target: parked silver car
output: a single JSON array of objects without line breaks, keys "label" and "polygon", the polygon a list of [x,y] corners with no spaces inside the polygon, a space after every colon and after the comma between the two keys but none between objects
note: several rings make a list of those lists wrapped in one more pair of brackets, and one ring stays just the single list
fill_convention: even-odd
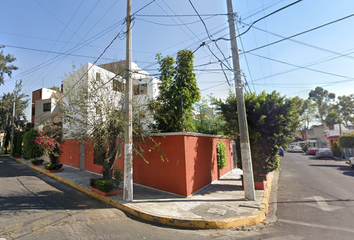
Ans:
[{"label": "parked silver car", "polygon": [[334,156],[332,151],[328,148],[319,148],[316,152],[316,158],[320,159],[323,158],[327,158],[334,159]]},{"label": "parked silver car", "polygon": [[290,152],[295,153],[303,153],[303,149],[299,146],[295,146],[291,148]]}]

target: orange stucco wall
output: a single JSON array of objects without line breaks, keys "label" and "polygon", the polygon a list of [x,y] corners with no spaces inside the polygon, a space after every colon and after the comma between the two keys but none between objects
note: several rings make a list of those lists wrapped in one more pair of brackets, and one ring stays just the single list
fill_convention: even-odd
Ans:
[{"label": "orange stucco wall", "polygon": [[[155,150],[145,155],[150,164],[145,163],[139,158],[134,159],[134,182],[139,184],[174,193],[185,196],[189,196],[222,176],[234,168],[231,152],[232,147],[231,143],[231,139],[199,135],[197,136],[180,134],[182,135],[176,135],[161,137],[154,137],[155,141],[161,143],[160,148],[168,158],[168,162],[162,162],[159,153]],[[220,140],[225,143],[227,150],[227,166],[221,170],[217,169],[216,145]]]},{"label": "orange stucco wall", "polygon": [[[158,136],[152,137],[156,143],[159,143],[159,148],[165,157],[165,161],[161,160],[161,155],[156,146],[154,146],[153,141],[148,140],[146,146],[142,146],[146,162],[139,156],[134,156],[133,165],[133,181],[135,183],[184,196],[189,196],[227,173],[234,168],[232,154],[232,140],[227,138],[215,137],[209,135],[175,134],[176,135]],[[75,140],[67,140],[62,146],[63,153],[59,159],[62,163],[78,168],[80,167],[79,146]],[[92,151],[89,144],[85,144],[85,169],[93,172],[102,173],[102,166],[94,164]],[[221,140],[226,144],[227,166],[219,171],[217,165],[217,160],[216,145]],[[121,158],[115,160],[115,167],[124,170],[124,153],[122,153]]]},{"label": "orange stucco wall", "polygon": [[[166,137],[154,137],[155,142],[160,143],[160,150],[166,155],[167,159],[164,161],[161,160],[159,152],[156,147],[152,150],[151,147],[144,147],[145,152],[144,157],[149,163],[144,162],[141,157],[135,157],[133,164],[133,181],[136,183],[158,189],[174,193],[185,196],[187,195],[186,179],[184,146],[183,142],[184,136],[174,136],[172,137],[168,136]],[[147,145],[154,146],[150,140]]]},{"label": "orange stucco wall", "polygon": [[[221,177],[234,168],[233,163],[231,152],[232,147],[231,143],[231,139],[214,137],[206,136],[185,136],[186,154],[186,161],[187,189],[187,197],[202,188]],[[223,141],[227,149],[226,153],[227,157],[227,166],[220,170],[218,169],[217,164],[217,160],[216,145],[220,140]]]},{"label": "orange stucco wall", "polygon": [[80,166],[80,146],[77,140],[66,140],[62,142],[60,148],[62,153],[60,155],[58,159],[60,163],[74,167],[79,168]]},{"label": "orange stucco wall", "polygon": [[210,183],[212,179],[211,176],[212,162],[210,161],[212,158],[211,148],[212,146],[212,141],[210,137],[184,136],[185,152],[186,169],[187,187],[187,192],[186,197]]}]

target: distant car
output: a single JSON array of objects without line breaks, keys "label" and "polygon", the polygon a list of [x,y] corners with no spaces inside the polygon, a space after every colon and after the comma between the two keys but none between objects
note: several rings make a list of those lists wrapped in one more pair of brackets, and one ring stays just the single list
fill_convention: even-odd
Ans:
[{"label": "distant car", "polygon": [[295,146],[291,148],[290,152],[295,153],[302,153],[303,151],[301,147],[299,146]]},{"label": "distant car", "polygon": [[320,159],[323,158],[327,158],[334,159],[334,156],[332,151],[328,148],[319,148],[316,152],[316,158]]},{"label": "distant car", "polygon": [[350,157],[349,160],[350,167],[354,169],[354,157]]},{"label": "distant car", "polygon": [[306,154],[307,155],[316,155],[316,150],[317,152],[318,148],[311,147],[307,149]]},{"label": "distant car", "polygon": [[288,153],[289,151],[290,153],[295,146],[294,145],[290,145],[287,149]]}]

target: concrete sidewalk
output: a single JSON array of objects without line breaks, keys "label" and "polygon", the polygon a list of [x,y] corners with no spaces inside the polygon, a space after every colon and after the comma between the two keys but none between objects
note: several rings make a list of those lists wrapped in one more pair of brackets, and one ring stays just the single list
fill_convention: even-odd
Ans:
[{"label": "concrete sidewalk", "polygon": [[99,177],[99,174],[81,170],[67,166],[63,166],[64,171],[57,173],[47,173],[43,166],[33,166],[29,160],[14,158],[15,160],[49,176],[56,179],[111,205],[123,211],[140,219],[158,224],[184,228],[197,229],[214,229],[219,228],[223,229],[227,228],[258,224],[265,220],[269,204],[269,197],[273,179],[273,173],[269,176],[266,190],[256,190],[256,201],[245,201],[243,188],[241,186],[241,171],[236,169],[191,196],[186,198],[173,194],[134,184],[134,198],[133,202],[124,202],[121,195],[106,197],[90,191],[89,179]]}]

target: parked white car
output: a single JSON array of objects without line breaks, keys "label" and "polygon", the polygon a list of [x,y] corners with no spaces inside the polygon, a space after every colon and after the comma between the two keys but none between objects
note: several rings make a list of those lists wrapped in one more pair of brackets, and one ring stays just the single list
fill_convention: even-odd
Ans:
[{"label": "parked white car", "polygon": [[293,146],[295,147],[291,148],[290,152],[295,153],[303,153],[303,151],[301,147],[299,146]]},{"label": "parked white car", "polygon": [[349,159],[349,163],[350,167],[354,169],[354,157],[350,157]]}]

